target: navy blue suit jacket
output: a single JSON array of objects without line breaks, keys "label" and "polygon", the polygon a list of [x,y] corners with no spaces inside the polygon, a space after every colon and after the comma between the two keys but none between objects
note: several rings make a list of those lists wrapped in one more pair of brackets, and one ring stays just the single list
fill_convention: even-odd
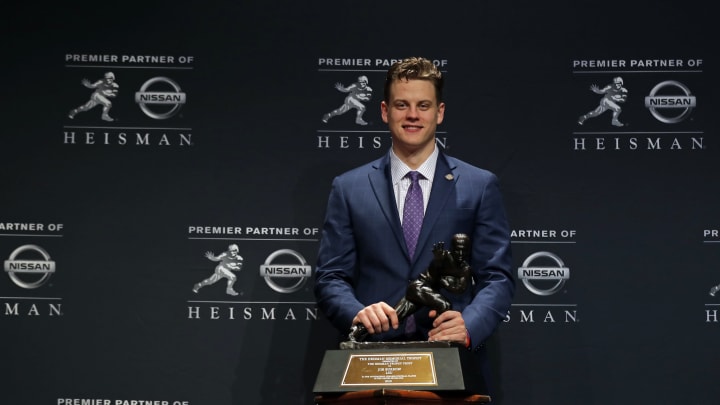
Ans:
[{"label": "navy blue suit jacket", "polygon": [[[382,301],[394,307],[405,294],[407,285],[425,271],[432,257],[432,245],[442,241],[449,250],[453,234],[465,233],[472,239],[471,263],[474,284],[462,294],[442,293],[451,301],[453,310],[461,311],[474,347],[478,349],[507,315],[515,290],[515,283],[511,270],[510,232],[497,178],[493,173],[448,156],[440,152],[430,195],[414,259],[408,256],[391,181],[389,153],[375,161],[342,174],[334,179],[329,197],[318,257],[315,292],[319,308],[334,326],[346,337],[356,314],[367,305]],[[425,341],[432,326],[426,309],[415,313],[420,338]],[[368,336],[368,340],[388,341],[403,340],[403,326],[396,330]]]}]

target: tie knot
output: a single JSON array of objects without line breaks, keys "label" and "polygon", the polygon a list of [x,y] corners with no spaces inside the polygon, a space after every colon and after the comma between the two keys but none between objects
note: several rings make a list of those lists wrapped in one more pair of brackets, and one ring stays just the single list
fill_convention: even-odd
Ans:
[{"label": "tie knot", "polygon": [[406,174],[406,175],[411,181],[413,183],[417,183],[420,178],[422,178],[422,175],[417,171],[411,171]]}]

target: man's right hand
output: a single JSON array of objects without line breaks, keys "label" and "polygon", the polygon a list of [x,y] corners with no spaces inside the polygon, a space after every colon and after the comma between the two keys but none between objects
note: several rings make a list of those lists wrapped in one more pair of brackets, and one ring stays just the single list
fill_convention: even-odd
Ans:
[{"label": "man's right hand", "polygon": [[379,302],[368,306],[359,311],[353,319],[352,324],[363,324],[369,333],[371,334],[389,331],[390,327],[396,330],[399,326],[399,322],[397,314],[394,308],[384,302]]}]

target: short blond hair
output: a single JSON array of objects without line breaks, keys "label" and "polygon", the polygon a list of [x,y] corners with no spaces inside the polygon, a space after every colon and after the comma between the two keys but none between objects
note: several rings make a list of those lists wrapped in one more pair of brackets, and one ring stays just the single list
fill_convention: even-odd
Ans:
[{"label": "short blond hair", "polygon": [[394,63],[387,72],[384,88],[384,99],[387,103],[390,98],[390,88],[393,82],[400,80],[426,80],[431,82],[435,88],[436,96],[438,103],[442,101],[443,78],[441,73],[437,68],[432,61],[421,57],[409,57]]}]

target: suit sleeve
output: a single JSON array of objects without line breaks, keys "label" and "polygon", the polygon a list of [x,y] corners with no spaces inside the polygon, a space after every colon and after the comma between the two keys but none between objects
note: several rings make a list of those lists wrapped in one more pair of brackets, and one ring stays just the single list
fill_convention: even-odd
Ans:
[{"label": "suit sleeve", "polygon": [[515,281],[511,271],[512,262],[511,255],[510,232],[497,177],[491,174],[483,192],[477,209],[473,243],[472,263],[474,280],[473,300],[462,312],[473,346],[477,347],[485,342],[492,334],[500,323],[504,320],[511,305],[515,290]]},{"label": "suit sleeve", "polygon": [[320,245],[316,270],[314,292],[319,308],[336,328],[341,331],[350,329],[353,317],[365,306],[355,298],[353,280],[356,263],[356,253],[353,229],[349,206],[341,178],[334,178],[329,196]]}]

